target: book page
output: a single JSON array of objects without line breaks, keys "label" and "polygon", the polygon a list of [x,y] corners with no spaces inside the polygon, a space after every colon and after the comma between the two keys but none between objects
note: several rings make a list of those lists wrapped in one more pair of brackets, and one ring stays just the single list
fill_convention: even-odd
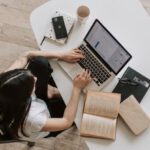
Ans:
[{"label": "book page", "polygon": [[100,137],[101,138],[115,139],[116,131],[116,119],[114,119],[102,117],[86,114],[84,114],[83,117],[81,125],[80,134],[84,136]]},{"label": "book page", "polygon": [[121,97],[120,94],[112,93],[98,92],[92,91],[88,91],[86,98],[84,110],[85,113],[90,114],[101,116],[113,118],[116,118],[118,115],[119,110],[120,106],[120,101]]}]

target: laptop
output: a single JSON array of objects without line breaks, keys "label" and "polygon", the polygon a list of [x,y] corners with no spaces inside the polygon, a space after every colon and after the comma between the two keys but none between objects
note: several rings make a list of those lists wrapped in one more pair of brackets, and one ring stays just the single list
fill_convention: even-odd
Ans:
[{"label": "laptop", "polygon": [[76,63],[73,64],[62,61],[58,61],[58,63],[69,76],[73,80],[77,74],[82,73],[83,69],[87,69],[91,71],[91,76],[94,80],[83,90],[95,90],[99,91],[111,81],[113,80],[115,76],[116,76],[132,57],[131,55],[117,40],[104,26],[98,19],[96,19],[86,35],[80,46],[78,48],[84,53],[85,57],[86,58],[82,59]]}]

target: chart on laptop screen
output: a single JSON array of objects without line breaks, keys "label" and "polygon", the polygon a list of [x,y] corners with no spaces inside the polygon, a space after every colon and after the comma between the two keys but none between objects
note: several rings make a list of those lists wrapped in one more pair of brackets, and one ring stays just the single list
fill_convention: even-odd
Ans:
[{"label": "chart on laptop screen", "polygon": [[90,45],[103,59],[115,72],[118,72],[122,67],[127,61],[130,57],[130,56],[116,40],[98,23],[100,22],[96,22],[92,28],[92,30],[91,30],[86,38],[86,40]]}]

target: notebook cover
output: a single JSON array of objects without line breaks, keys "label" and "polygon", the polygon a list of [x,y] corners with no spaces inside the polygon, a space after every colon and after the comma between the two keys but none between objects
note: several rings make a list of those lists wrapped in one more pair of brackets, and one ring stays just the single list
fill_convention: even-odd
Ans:
[{"label": "notebook cover", "polygon": [[127,69],[121,78],[122,79],[127,78],[138,83],[138,85],[137,86],[128,84],[124,84],[120,82],[118,82],[118,83],[114,89],[113,92],[116,93],[121,93],[121,102],[125,100],[125,99],[131,95],[134,95],[138,102],[140,103],[142,99],[146,93],[150,85],[150,79],[149,79],[140,73],[129,67]]},{"label": "notebook cover", "polygon": [[[75,22],[75,18],[69,14],[66,13],[62,11],[55,11],[52,17],[64,16],[63,17],[66,28],[68,36],[69,36],[69,34],[71,30],[72,29]],[[44,36],[47,38],[49,38],[49,39],[58,43],[63,44],[67,41],[67,38],[57,39],[56,39],[52,23],[52,20],[50,20],[49,24]]]}]

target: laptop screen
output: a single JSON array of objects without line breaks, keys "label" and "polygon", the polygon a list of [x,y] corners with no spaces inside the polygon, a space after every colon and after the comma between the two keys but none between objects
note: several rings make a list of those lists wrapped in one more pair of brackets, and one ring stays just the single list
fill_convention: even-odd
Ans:
[{"label": "laptop screen", "polygon": [[125,49],[111,34],[98,20],[96,20],[87,34],[84,40],[85,40],[88,45],[98,54],[98,57],[102,58],[106,65],[107,64],[115,74],[117,74],[130,59],[132,57]]}]

